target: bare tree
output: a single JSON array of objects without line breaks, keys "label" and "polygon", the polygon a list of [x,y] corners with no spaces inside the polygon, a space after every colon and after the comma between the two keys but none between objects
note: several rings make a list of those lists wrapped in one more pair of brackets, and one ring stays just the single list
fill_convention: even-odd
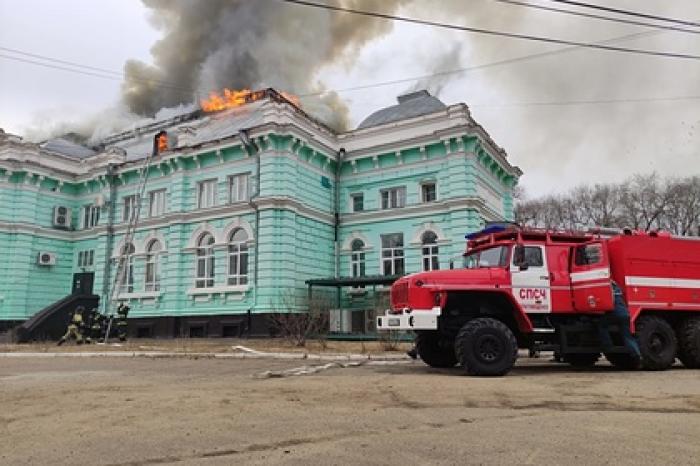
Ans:
[{"label": "bare tree", "polygon": [[621,184],[597,184],[593,186],[580,186],[563,195],[551,195],[536,199],[521,199],[516,203],[515,214],[516,221],[523,225],[544,228],[557,228],[575,230],[585,229],[591,227],[629,227],[640,230],[665,229],[673,233],[683,235],[700,235],[700,227],[698,219],[700,215],[700,177],[696,176],[680,179],[662,179],[656,174],[649,175],[636,175]]},{"label": "bare tree", "polygon": [[273,332],[296,346],[304,347],[309,339],[314,339],[318,341],[325,347],[326,339],[329,327],[329,312],[332,307],[332,300],[324,295],[318,295],[311,297],[300,298],[294,293],[294,289],[282,294],[278,301],[280,305],[276,306],[277,312],[269,315],[269,323]]}]

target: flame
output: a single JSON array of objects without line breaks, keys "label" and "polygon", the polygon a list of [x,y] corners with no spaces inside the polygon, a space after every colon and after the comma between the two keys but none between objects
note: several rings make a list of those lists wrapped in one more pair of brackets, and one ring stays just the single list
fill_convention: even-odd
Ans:
[{"label": "flame", "polygon": [[[253,91],[249,89],[232,90],[225,87],[222,95],[217,92],[211,92],[208,98],[200,101],[201,108],[206,112],[214,112],[237,107],[265,98],[269,93],[264,90]],[[294,95],[281,91],[280,95],[295,106],[299,106],[300,102],[298,97]]]},{"label": "flame", "polygon": [[158,153],[163,152],[168,150],[168,137],[166,133],[164,133],[157,137],[157,147]]}]

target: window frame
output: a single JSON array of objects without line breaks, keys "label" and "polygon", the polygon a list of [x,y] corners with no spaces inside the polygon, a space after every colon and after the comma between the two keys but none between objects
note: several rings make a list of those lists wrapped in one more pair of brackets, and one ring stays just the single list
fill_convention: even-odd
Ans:
[{"label": "window frame", "polygon": [[[243,286],[248,285],[249,265],[249,253],[248,246],[249,236],[247,231],[242,228],[235,228],[229,237],[227,255],[227,284],[230,286]],[[246,237],[234,241],[234,237],[241,231]],[[240,272],[245,267],[245,273]]]},{"label": "window frame", "polygon": [[140,203],[138,194],[131,194],[123,197],[122,214],[122,222],[131,222],[135,218],[138,204]]},{"label": "window frame", "polygon": [[[144,290],[147,292],[156,292],[160,291],[161,275],[161,259],[163,248],[161,243],[158,239],[153,239],[148,244],[146,250],[145,272],[144,281]],[[154,245],[158,245],[158,249],[154,251]]]},{"label": "window frame", "polygon": [[[388,233],[380,235],[381,246],[380,259],[382,276],[401,275],[405,275],[405,244],[403,236],[403,233]],[[390,238],[391,237],[400,238],[400,246],[385,246],[385,238]],[[387,265],[389,265],[389,271],[392,273],[387,273]],[[400,263],[400,267],[396,266]]]},{"label": "window frame", "polygon": [[[149,218],[152,218],[164,215],[166,211],[166,189],[157,189],[149,192]],[[156,203],[156,196],[162,196],[162,199],[160,203]],[[154,212],[154,205],[159,205],[160,208],[158,212]]]},{"label": "window frame", "polygon": [[[218,205],[218,179],[214,178],[203,180],[197,182],[197,209],[209,208],[214,207]],[[211,200],[212,203],[209,205],[204,205],[205,194],[209,194],[206,196],[206,200]],[[212,186],[214,188],[209,193],[204,189],[208,186]]]},{"label": "window frame", "polygon": [[[250,177],[250,173],[241,173],[239,174],[229,175],[227,183],[228,197],[228,202],[229,204],[241,202],[247,202],[250,198],[250,183],[249,185]],[[240,180],[244,180],[244,185],[243,198],[239,198],[238,194],[240,194]],[[234,181],[238,181],[236,192],[236,197],[233,196],[234,192]]]},{"label": "window frame", "polygon": [[[406,205],[406,201],[407,193],[406,186],[397,186],[393,187],[380,189],[380,210],[386,210],[400,208],[404,208]],[[385,200],[385,195],[386,197],[386,203]]]},{"label": "window frame", "polygon": [[[426,181],[421,183],[421,202],[424,203],[436,202],[438,197],[437,196],[437,183],[434,181]],[[431,186],[432,188],[433,199],[426,199],[426,189]]]},{"label": "window frame", "polygon": [[122,257],[124,257],[124,272],[119,282],[119,287],[120,293],[134,293],[134,263],[135,247],[133,243],[125,243],[122,248]]},{"label": "window frame", "polygon": [[[436,233],[431,230],[428,230],[421,235],[421,256],[422,270],[427,271],[440,270],[439,261],[439,254],[438,237]],[[434,238],[432,242],[428,242],[426,238],[427,234],[432,234]]]},{"label": "window frame", "polygon": [[100,213],[102,209],[94,204],[87,204],[83,206],[83,214],[82,225],[83,229],[90,229],[95,227],[99,225]]},{"label": "window frame", "polygon": [[[215,238],[211,233],[205,232],[198,238],[195,256],[195,288],[200,289],[213,288],[215,281],[215,257],[214,250]],[[200,265],[201,263],[203,272],[200,276]],[[212,239],[205,244],[204,239]]]},{"label": "window frame", "polygon": [[[363,212],[365,211],[364,206],[364,193],[351,193],[350,196],[350,208],[351,212]],[[358,210],[355,202],[359,199],[360,204],[360,208]]]}]

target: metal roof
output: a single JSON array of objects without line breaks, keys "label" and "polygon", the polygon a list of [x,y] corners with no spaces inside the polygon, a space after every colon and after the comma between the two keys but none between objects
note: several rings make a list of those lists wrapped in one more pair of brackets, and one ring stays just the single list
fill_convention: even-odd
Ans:
[{"label": "metal roof", "polygon": [[180,122],[171,126],[162,126],[154,127],[149,131],[134,131],[134,137],[125,139],[109,146],[116,146],[126,151],[128,161],[142,159],[149,155],[153,149],[153,137],[160,131],[164,129],[170,134],[171,140],[175,143],[180,128],[190,128],[194,130],[192,136],[186,145],[195,146],[206,142],[220,140],[238,134],[239,130],[253,127],[264,123],[264,115],[260,108],[265,104],[265,100],[260,100],[243,106],[209,114],[204,114],[201,118]]},{"label": "metal roof", "polygon": [[91,149],[64,138],[54,138],[40,144],[40,147],[47,150],[78,159],[83,159],[96,154],[96,152]]},{"label": "metal roof", "polygon": [[397,97],[399,104],[384,108],[373,113],[363,120],[357,128],[362,129],[389,123],[437,112],[448,108],[445,104],[425,90],[414,92]]}]

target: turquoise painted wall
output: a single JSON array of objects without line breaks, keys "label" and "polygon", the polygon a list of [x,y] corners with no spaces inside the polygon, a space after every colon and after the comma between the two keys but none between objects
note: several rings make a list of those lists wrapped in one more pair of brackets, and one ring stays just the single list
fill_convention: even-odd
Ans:
[{"label": "turquoise painted wall", "polygon": [[[410,243],[430,224],[439,232],[439,267],[448,268],[450,258],[463,252],[465,233],[481,228],[486,215],[471,201],[480,197],[480,186],[487,185],[495,198],[484,203],[503,217],[512,218],[512,189],[516,181],[504,174],[492,156],[472,137],[454,138],[396,152],[371,153],[345,161],[340,168],[340,183],[336,181],[335,153],[320,153],[288,135],[270,134],[256,141],[260,149],[260,176],[256,156],[237,144],[183,155],[167,165],[156,163],[149,171],[149,180],[135,239],[134,292],[122,297],[131,303],[133,317],[174,316],[271,312],[303,308],[307,291],[305,280],[335,276],[337,246],[339,275],[351,275],[348,241],[359,235],[367,240],[366,275],[380,274],[381,234],[404,233],[406,272],[421,270],[421,246]],[[95,272],[95,293],[111,288],[116,270],[115,252],[123,240],[126,224],[123,220],[124,197],[137,193],[138,173],[135,166],[115,177],[116,195],[114,200],[115,228],[112,251],[108,251],[107,230],[110,191],[103,175],[79,183],[64,182],[19,171],[7,177],[0,168],[0,260],[10,268],[0,277],[0,320],[24,319],[70,292],[74,272]],[[239,224],[250,233],[248,244],[248,287],[230,287],[226,284],[228,240],[224,233]],[[216,237],[214,290],[195,290],[195,242],[207,228]],[[146,240],[157,237],[163,244],[160,292],[145,291]],[[228,203],[228,176],[248,173],[251,202]],[[405,185],[407,195],[405,208],[380,210],[380,189]],[[217,205],[206,209],[197,208],[198,182],[211,179],[217,179]],[[100,211],[100,222],[94,229],[82,229],[82,207],[95,201],[100,194],[109,202]],[[58,204],[72,208],[74,231],[56,231],[51,224],[53,208]],[[165,214],[155,218],[148,217],[148,191],[166,189]],[[343,304],[361,309],[374,304],[375,296],[365,295],[350,296],[343,292]],[[437,184],[437,201],[422,203],[421,186],[425,181]],[[35,264],[39,250],[57,253],[57,266],[43,267]],[[364,212],[350,212],[350,194],[364,193]],[[336,245],[334,223],[336,188],[339,195],[340,223]],[[77,263],[83,251],[94,251],[92,265]]]}]

